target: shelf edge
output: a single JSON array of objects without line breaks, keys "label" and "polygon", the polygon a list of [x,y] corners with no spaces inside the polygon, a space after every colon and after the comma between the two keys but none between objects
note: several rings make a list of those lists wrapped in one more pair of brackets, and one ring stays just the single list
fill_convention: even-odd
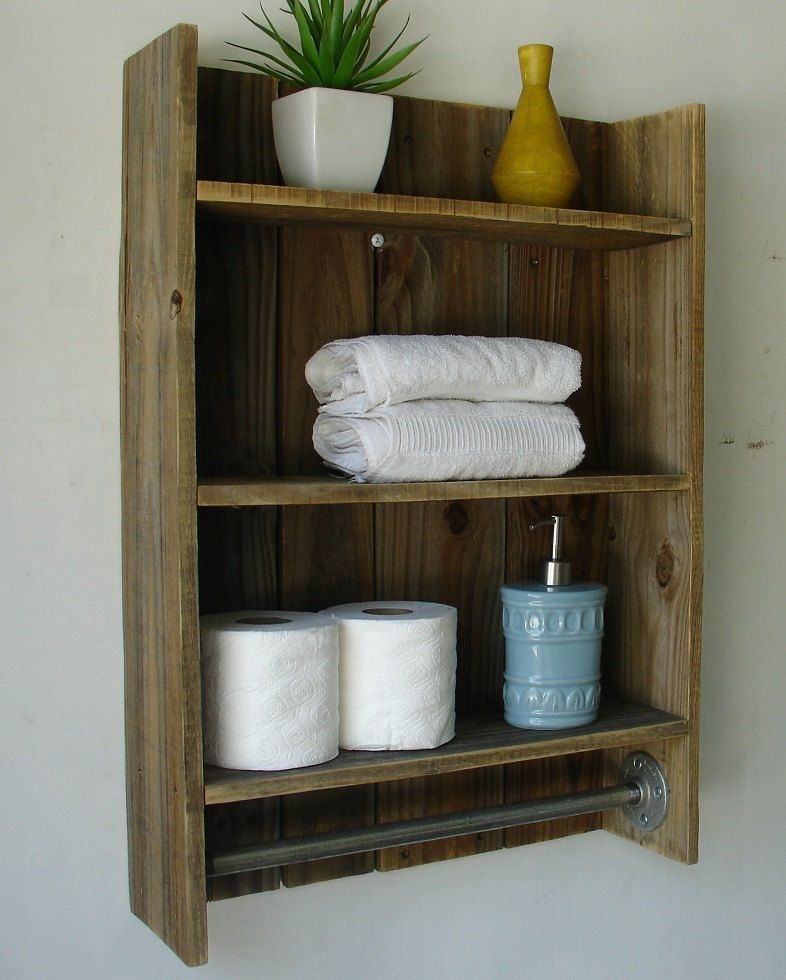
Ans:
[{"label": "shelf edge", "polygon": [[461,233],[496,240],[524,241],[594,249],[622,249],[689,237],[693,233],[690,219],[606,212],[548,208],[490,202],[393,194],[325,191],[283,186],[200,180],[197,184],[197,211],[204,216],[225,220],[260,221],[272,224],[309,224],[336,223],[359,227],[375,224],[390,227],[402,227],[413,233]]},{"label": "shelf edge", "polygon": [[197,491],[197,506],[202,507],[227,507],[366,503],[417,502],[465,499],[489,499],[625,492],[683,491],[691,489],[691,477],[686,474],[650,474],[644,475],[604,475],[512,480],[460,481],[388,484],[354,483],[326,478],[276,478],[264,479],[204,478],[199,481]]},{"label": "shelf edge", "polygon": [[301,793],[435,775],[566,755],[580,752],[639,745],[650,741],[676,738],[689,735],[689,724],[687,720],[663,714],[665,719],[619,729],[587,733],[577,729],[574,734],[552,733],[555,737],[505,746],[467,747],[459,751],[441,750],[425,750],[421,753],[372,753],[376,758],[339,768],[327,763],[304,774],[297,770],[278,773],[229,774],[216,777],[212,773],[222,771],[208,767],[205,783],[205,804],[210,805]]}]

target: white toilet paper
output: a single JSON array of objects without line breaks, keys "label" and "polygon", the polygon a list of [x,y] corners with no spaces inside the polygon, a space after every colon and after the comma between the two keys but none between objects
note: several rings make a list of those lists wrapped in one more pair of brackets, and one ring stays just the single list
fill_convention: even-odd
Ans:
[{"label": "white toilet paper", "polygon": [[340,643],[339,685],[340,719],[339,745],[344,749],[389,750],[433,748],[452,739],[455,731],[456,608],[436,603],[373,601],[332,607],[323,612],[338,619]]},{"label": "white toilet paper", "polygon": [[332,618],[314,613],[253,610],[200,617],[203,698],[203,718],[205,762],[225,768],[256,770],[280,770],[314,765],[333,759],[338,753],[338,627]]}]

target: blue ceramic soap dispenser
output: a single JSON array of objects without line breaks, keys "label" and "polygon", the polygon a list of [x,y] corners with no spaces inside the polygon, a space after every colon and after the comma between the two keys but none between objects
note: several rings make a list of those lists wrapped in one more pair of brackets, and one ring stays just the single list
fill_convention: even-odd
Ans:
[{"label": "blue ceramic soap dispenser", "polygon": [[571,583],[570,563],[562,558],[563,515],[554,515],[549,519],[529,526],[531,530],[546,526],[553,526],[551,557],[543,562],[541,581],[502,586],[503,626],[505,641],[505,662],[503,695],[505,720],[513,726],[530,729],[564,729],[585,725],[596,719],[600,697],[600,659],[604,622],[605,585],[590,583]]}]

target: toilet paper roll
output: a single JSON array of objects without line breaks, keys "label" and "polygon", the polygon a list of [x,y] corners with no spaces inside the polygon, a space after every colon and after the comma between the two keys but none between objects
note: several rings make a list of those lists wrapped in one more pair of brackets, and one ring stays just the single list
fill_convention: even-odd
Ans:
[{"label": "toilet paper roll", "polygon": [[280,770],[320,764],[338,755],[338,627],[332,617],[306,612],[251,610],[224,614],[207,615],[200,618],[203,701],[204,750],[206,763],[226,768],[254,770]]},{"label": "toilet paper roll", "polygon": [[339,666],[340,714],[339,745],[344,749],[391,750],[434,748],[452,739],[455,733],[456,609],[446,605],[423,602],[374,601],[332,607],[324,611],[339,622],[340,662]]}]

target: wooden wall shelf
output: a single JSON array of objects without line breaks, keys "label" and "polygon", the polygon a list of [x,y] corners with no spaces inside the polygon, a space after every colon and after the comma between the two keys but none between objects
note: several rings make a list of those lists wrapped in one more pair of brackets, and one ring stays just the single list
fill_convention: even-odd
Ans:
[{"label": "wooden wall shelf", "polygon": [[[392,143],[377,193],[356,195],[279,186],[269,118],[276,85],[261,75],[197,67],[197,29],[180,24],[127,61],[125,73],[123,254],[121,287],[124,609],[130,885],[132,909],[190,965],[207,960],[207,901],[353,874],[404,867],[603,828],[680,862],[697,860],[698,691],[702,579],[704,114],[697,104],[617,123],[564,119],[583,180],[571,209],[520,208],[495,202],[490,172],[509,123],[510,111],[396,97]],[[326,765],[280,773],[240,773],[202,766],[199,614],[245,608],[318,610],[337,603],[403,597],[449,603],[459,610],[456,740],[433,752],[345,753]],[[570,344],[582,353],[583,387],[571,398],[588,448],[582,470],[556,479],[373,485],[330,479],[310,444],[316,405],[303,376],[304,362],[323,342],[372,332],[530,336]],[[595,724],[566,732],[524,732],[504,725],[501,706],[502,647],[500,585],[533,577],[542,554],[526,526],[557,508],[568,515],[566,541],[575,576],[609,586],[602,669],[604,704]],[[598,788],[616,779],[621,760],[631,750],[646,750],[664,767],[672,790],[666,822],[647,835],[614,811],[253,872],[211,876],[212,856],[226,849]],[[385,247],[373,249],[368,232],[382,232]]]},{"label": "wooden wall shelf", "polygon": [[412,502],[598,494],[690,489],[690,478],[686,475],[585,475],[575,474],[567,477],[484,481],[431,482],[398,484],[372,484],[320,477],[241,479],[229,477],[200,479],[198,484],[197,503],[199,507],[217,507]]},{"label": "wooden wall shelf", "polygon": [[237,222],[256,222],[285,225],[341,225],[357,228],[372,228],[379,224],[405,230],[411,234],[462,236],[492,241],[521,242],[600,250],[627,249],[692,235],[691,221],[658,217],[539,207],[394,194],[356,193],[200,180],[197,185],[197,215]]}]

